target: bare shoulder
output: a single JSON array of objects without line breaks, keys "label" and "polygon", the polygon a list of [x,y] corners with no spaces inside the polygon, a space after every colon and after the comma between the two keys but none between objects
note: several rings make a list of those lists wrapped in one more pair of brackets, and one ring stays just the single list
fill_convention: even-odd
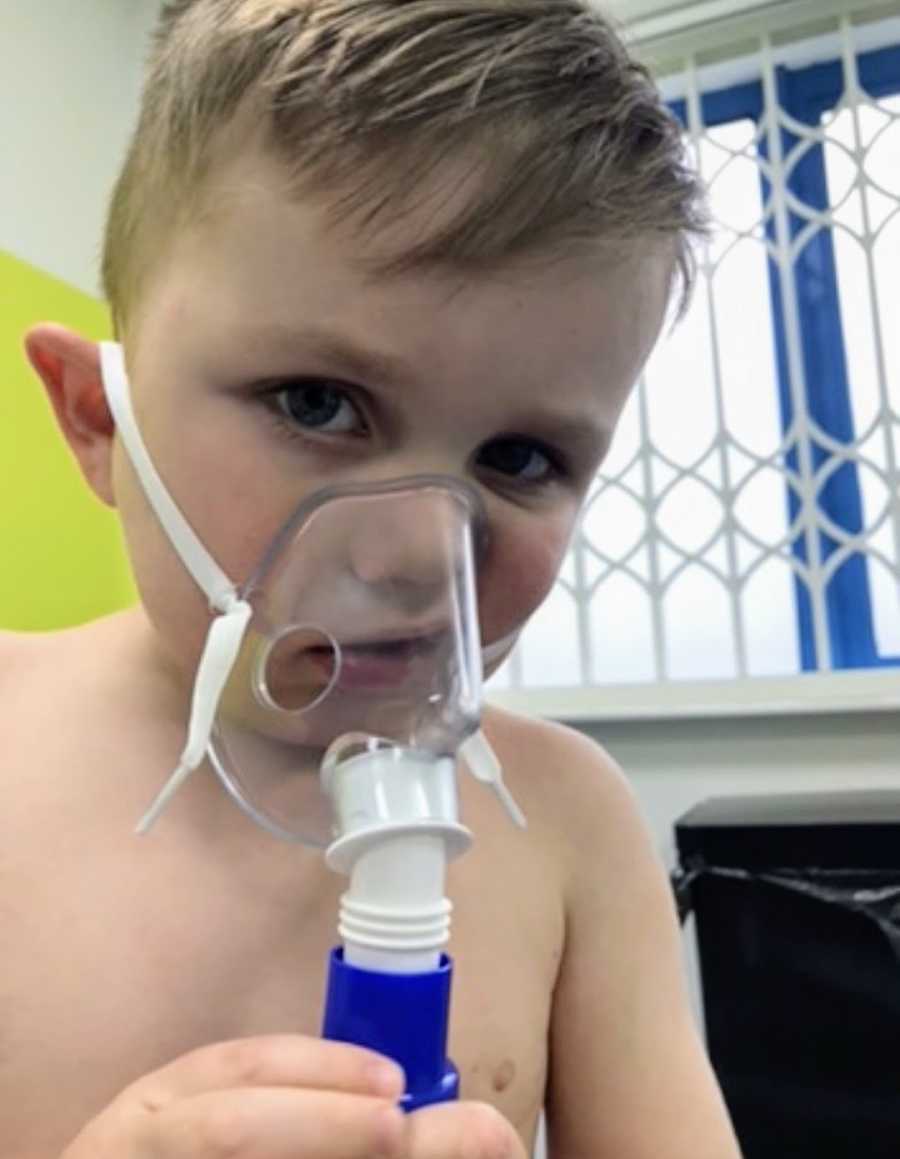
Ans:
[{"label": "bare shoulder", "polygon": [[79,650],[90,651],[88,640],[84,641],[83,649],[79,649],[78,635],[85,632],[85,628],[45,632],[22,632],[0,631],[0,694],[8,701],[15,692],[27,694],[36,681],[51,677],[55,672],[61,675],[60,666],[68,667]]},{"label": "bare shoulder", "polygon": [[21,686],[22,681],[32,675],[42,662],[50,662],[54,638],[53,634],[0,631],[0,693],[7,696],[14,686]]},{"label": "bare shoulder", "polygon": [[621,780],[621,774],[616,764],[602,746],[572,727],[541,718],[526,716],[490,705],[485,712],[484,727],[493,744],[513,758],[512,767],[527,766],[532,773],[534,763],[545,764],[547,775],[556,776],[558,772],[578,779]]},{"label": "bare shoulder", "polygon": [[4,739],[4,757],[2,769],[3,788],[7,802],[19,807],[4,810],[0,822],[3,844],[8,848],[12,830],[17,829],[11,819],[14,813],[26,812],[42,782],[47,764],[45,756],[63,731],[70,732],[69,721],[74,693],[81,685],[74,663],[75,647],[70,632],[24,633],[0,631],[0,734]]},{"label": "bare shoulder", "polygon": [[565,725],[491,710],[486,714],[485,731],[498,752],[507,782],[528,819],[530,840],[539,844],[559,870],[566,910],[572,925],[600,922],[608,910],[624,905],[646,905],[648,895],[653,897],[653,906],[666,922],[671,904],[668,882],[652,833],[623,770],[601,745],[582,733]]},{"label": "bare shoulder", "polygon": [[564,830],[567,845],[580,836],[587,842],[596,842],[599,833],[618,833],[624,820],[640,824],[634,796],[620,767],[601,745],[571,727],[541,719],[526,717],[492,707],[485,714],[485,730],[501,761],[507,781],[528,812],[547,818]]},{"label": "bare shoulder", "polygon": [[[99,728],[101,711],[109,699],[109,689],[101,683],[105,673],[108,686],[111,672],[121,673],[124,653],[122,645],[123,625],[117,617],[108,618],[56,631],[27,633],[0,632],[0,733],[12,743],[22,766],[40,760],[43,753],[49,749],[54,736],[66,732],[71,752],[76,737],[86,735],[95,722]],[[8,760],[4,772],[7,777],[13,774]],[[53,719],[55,727],[48,731],[47,721]]]},{"label": "bare shoulder", "polygon": [[0,672],[6,671],[11,663],[25,652],[32,650],[34,641],[39,638],[34,634],[4,630],[0,630]]}]

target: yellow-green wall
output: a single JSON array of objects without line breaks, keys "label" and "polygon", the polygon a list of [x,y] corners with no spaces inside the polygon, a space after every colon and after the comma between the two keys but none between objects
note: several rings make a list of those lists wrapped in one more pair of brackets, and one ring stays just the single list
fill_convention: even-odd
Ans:
[{"label": "yellow-green wall", "polygon": [[103,303],[0,251],[0,629],[43,630],[75,625],[134,602],[135,595],[115,517],[90,492],[56,426],[49,404],[22,351],[22,337],[34,321],[55,320],[98,340],[109,335],[109,322]]}]

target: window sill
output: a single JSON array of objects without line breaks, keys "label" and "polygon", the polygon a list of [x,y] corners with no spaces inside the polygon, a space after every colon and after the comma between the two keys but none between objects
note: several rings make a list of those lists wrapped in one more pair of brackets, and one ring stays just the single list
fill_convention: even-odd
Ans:
[{"label": "window sill", "polygon": [[807,674],[781,678],[758,678],[728,681],[671,682],[659,684],[547,688],[523,690],[487,689],[487,701],[499,708],[569,722],[640,721],[697,718],[758,717],[866,712],[900,712],[900,669]]}]

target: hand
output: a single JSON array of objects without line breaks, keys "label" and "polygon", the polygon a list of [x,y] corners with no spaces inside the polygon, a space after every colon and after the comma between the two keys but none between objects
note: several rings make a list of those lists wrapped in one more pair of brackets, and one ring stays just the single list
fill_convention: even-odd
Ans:
[{"label": "hand", "polygon": [[528,1159],[520,1137],[507,1120],[491,1105],[471,1102],[445,1103],[424,1109],[409,1116],[400,1153],[401,1159]]},{"label": "hand", "polygon": [[311,1038],[286,1036],[245,1039],[199,1048],[133,1083],[82,1130],[60,1159],[465,1159],[526,1159],[519,1136],[500,1114],[488,1105],[461,1102],[428,1108],[407,1117],[395,1105],[403,1090],[403,1073],[391,1061],[357,1047]]},{"label": "hand", "polygon": [[312,1038],[272,1036],[233,1041],[199,1048],[135,1082],[89,1123],[63,1153],[62,1159],[366,1159],[402,1155],[407,1120],[395,1105],[403,1089],[403,1073],[393,1063],[361,1048]]}]

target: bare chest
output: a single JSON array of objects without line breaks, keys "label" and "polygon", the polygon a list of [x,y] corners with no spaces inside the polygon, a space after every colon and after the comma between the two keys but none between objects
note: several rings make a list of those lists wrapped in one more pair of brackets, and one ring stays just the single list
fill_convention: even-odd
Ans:
[{"label": "bare chest", "polygon": [[[324,870],[317,855],[281,849],[268,867],[254,842],[190,850],[161,836],[150,843],[123,835],[109,840],[48,818],[27,837],[22,832],[0,858],[0,917],[4,935],[0,1022],[0,1152],[25,1159],[50,1159],[128,1083],[200,1044],[266,1033],[319,1034],[328,952],[336,939],[335,922],[343,881]],[[453,869],[449,890],[456,910],[452,951],[456,962],[450,1051],[461,1073],[464,1096],[493,1102],[530,1141],[543,1099],[550,1000],[562,935],[554,900],[537,867],[489,855],[486,846]]]}]

